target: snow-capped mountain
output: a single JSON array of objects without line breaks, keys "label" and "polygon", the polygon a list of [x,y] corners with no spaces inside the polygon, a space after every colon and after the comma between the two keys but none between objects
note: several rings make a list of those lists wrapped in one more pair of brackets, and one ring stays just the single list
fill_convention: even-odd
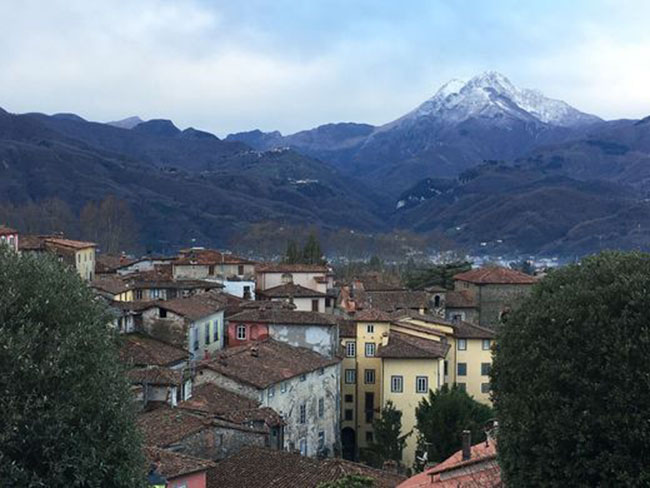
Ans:
[{"label": "snow-capped mountain", "polygon": [[513,85],[508,78],[494,71],[488,71],[465,82],[455,79],[443,85],[433,97],[399,120],[401,121],[427,117],[439,118],[449,123],[458,123],[471,118],[501,118],[505,116],[525,120],[536,121],[562,127],[571,127],[599,122],[602,120],[595,116],[581,112],[563,101],[546,97],[539,90],[521,89]]}]

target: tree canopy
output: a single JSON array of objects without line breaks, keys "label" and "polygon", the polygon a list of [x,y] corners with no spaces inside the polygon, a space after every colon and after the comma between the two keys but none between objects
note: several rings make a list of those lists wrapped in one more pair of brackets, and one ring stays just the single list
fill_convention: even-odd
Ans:
[{"label": "tree canopy", "polygon": [[316,488],[367,488],[372,487],[374,483],[373,479],[365,476],[351,474],[343,477],[337,480],[329,482],[324,482],[319,484]]},{"label": "tree canopy", "polygon": [[453,263],[436,265],[423,268],[417,268],[414,264],[407,271],[404,281],[406,286],[411,289],[419,289],[431,286],[437,286],[449,289],[453,288],[453,276],[471,269],[471,263],[463,261]]},{"label": "tree canopy", "polygon": [[499,331],[492,373],[493,395],[499,425],[498,434],[499,460],[504,481],[509,486],[650,486],[650,480],[650,343],[650,254],[607,252],[555,271],[535,286],[531,295],[509,316]]},{"label": "tree canopy", "polygon": [[309,234],[309,235],[305,244],[301,250],[297,242],[292,239],[288,240],[285,255],[284,262],[290,264],[324,264],[323,253],[319,242],[314,232]]},{"label": "tree canopy", "polygon": [[374,466],[378,468],[383,467],[384,462],[391,460],[401,464],[402,452],[406,444],[406,440],[411,433],[402,434],[402,412],[396,408],[392,401],[388,401],[381,410],[381,415],[377,418],[373,420],[374,439],[368,448],[367,459]]},{"label": "tree canopy", "polygon": [[140,487],[146,471],[139,437],[134,426],[134,407],[124,373],[118,360],[116,336],[109,328],[105,310],[75,272],[48,255],[15,254],[0,245],[0,393],[0,484],[25,487],[64,486],[95,487]]},{"label": "tree canopy", "polygon": [[428,452],[428,461],[440,462],[448,458],[462,447],[462,430],[471,430],[473,443],[479,442],[485,439],[484,429],[486,422],[494,416],[491,408],[475,400],[464,391],[454,384],[451,388],[445,384],[437,391],[430,390],[428,397],[423,398],[416,409],[416,426],[419,433],[418,438],[419,451]]}]

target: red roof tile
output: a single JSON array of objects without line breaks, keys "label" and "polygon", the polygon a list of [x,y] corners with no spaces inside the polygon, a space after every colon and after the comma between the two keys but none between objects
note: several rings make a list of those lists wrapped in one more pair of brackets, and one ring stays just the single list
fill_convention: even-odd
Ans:
[{"label": "red roof tile", "polygon": [[439,341],[427,339],[395,331],[391,331],[388,338],[388,343],[386,346],[380,345],[377,352],[377,356],[386,359],[437,359],[445,357],[451,345]]},{"label": "red roof tile", "polygon": [[241,264],[255,264],[255,262],[235,255],[210,249],[187,249],[181,251],[180,256],[173,261],[173,265],[200,265]]},{"label": "red roof tile", "polygon": [[302,264],[272,263],[258,264],[255,269],[256,272],[265,273],[329,273],[330,269],[324,265]]},{"label": "red roof tile", "polygon": [[61,247],[75,249],[84,249],[92,247],[97,247],[97,244],[92,242],[73,240],[64,238],[46,237],[45,240],[46,245],[49,244],[55,247]]},{"label": "red roof tile", "polygon": [[8,227],[1,225],[0,226],[0,235],[10,235],[15,234],[18,232],[17,231],[9,227]]},{"label": "red roof tile", "polygon": [[182,371],[177,369],[173,369],[156,366],[148,368],[143,368],[133,369],[127,372],[127,377],[132,384],[145,384],[165,386],[174,386],[182,384],[183,375]]},{"label": "red roof tile", "polygon": [[300,311],[272,308],[268,309],[264,308],[258,308],[245,310],[228,318],[230,322],[256,322],[276,324],[303,325],[316,325],[335,326],[337,323],[337,319],[334,315],[308,311]]},{"label": "red roof tile", "polygon": [[455,275],[453,280],[465,281],[477,284],[535,284],[537,281],[534,277],[515,270],[502,267],[486,267],[472,270]]},{"label": "red roof tile", "polygon": [[173,479],[182,476],[207,470],[216,466],[214,462],[207,460],[154,447],[149,446],[144,448],[146,456],[150,463],[155,464],[159,473],[166,478]]},{"label": "red roof tile", "polygon": [[166,447],[204,429],[209,425],[209,421],[199,416],[194,415],[184,410],[165,406],[161,407],[146,413],[141,413],[137,419],[137,424],[141,431],[144,438],[145,444],[158,447]]},{"label": "red roof tile", "polygon": [[169,366],[188,359],[189,355],[187,351],[151,337],[138,334],[126,334],[120,336],[122,342],[119,353],[121,361],[130,366]]},{"label": "red roof tile", "polygon": [[303,286],[291,283],[285,284],[259,291],[256,291],[257,295],[262,295],[271,298],[276,298],[295,297],[293,298],[305,297],[309,298],[316,297],[325,297],[326,294]]},{"label": "red roof tile", "polygon": [[367,308],[355,313],[354,320],[364,322],[390,322],[394,319],[389,314],[381,310],[373,308]]}]

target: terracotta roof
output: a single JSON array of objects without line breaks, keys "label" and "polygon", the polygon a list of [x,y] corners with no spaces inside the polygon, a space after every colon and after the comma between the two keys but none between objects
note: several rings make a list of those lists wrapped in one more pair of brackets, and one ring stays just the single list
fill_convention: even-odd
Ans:
[{"label": "terracotta roof", "polygon": [[210,249],[186,249],[180,251],[180,256],[173,261],[173,265],[209,265],[232,264],[255,264],[255,262],[229,253],[223,253],[219,251]]},{"label": "terracotta roof", "polygon": [[216,353],[214,359],[203,362],[199,367],[210,369],[239,382],[251,385],[259,389],[263,389],[273,384],[322,368],[336,364],[341,360],[337,358],[327,358],[307,348],[296,347],[269,339],[258,342],[254,342],[241,346],[230,348]]},{"label": "terracotta roof", "polygon": [[81,241],[55,237],[45,237],[45,243],[52,245],[56,247],[62,247],[74,249],[85,249],[91,247],[97,247],[96,243],[85,241]]},{"label": "terracotta roof", "polygon": [[259,407],[243,410],[235,410],[225,413],[221,417],[231,422],[242,424],[262,422],[271,427],[285,425],[286,423],[282,417],[276,411],[269,407]]},{"label": "terracotta roof", "polygon": [[126,334],[121,336],[122,343],[119,352],[120,360],[130,366],[168,366],[188,359],[189,353],[181,348],[176,347],[154,338],[138,334]]},{"label": "terracotta roof", "polygon": [[316,312],[306,311],[298,311],[294,310],[257,308],[258,309],[248,309],[228,318],[230,322],[256,322],[276,324],[305,325],[318,325],[335,326],[338,320],[333,315]]},{"label": "terracotta roof", "polygon": [[458,451],[453,455],[441,463],[403,482],[398,488],[472,488],[476,487],[495,488],[503,486],[497,461],[496,448],[494,442],[487,443],[483,442],[471,447],[471,457],[467,460],[462,460],[462,450]]},{"label": "terracotta roof", "polygon": [[96,255],[96,260],[95,265],[96,273],[111,273],[115,272],[118,268],[132,264],[137,261],[122,255],[113,255],[100,253]]},{"label": "terracotta roof", "polygon": [[157,301],[154,306],[173,312],[190,320],[198,320],[202,318],[213,314],[225,309],[226,305],[225,298],[210,294],[202,294],[188,297],[162,301]]},{"label": "terracotta roof", "polygon": [[386,312],[392,312],[401,309],[414,309],[427,308],[429,304],[428,294],[423,291],[410,291],[406,290],[394,291],[370,291],[366,290],[365,297],[366,303],[370,304],[372,308],[379,309]]},{"label": "terracotta roof", "polygon": [[289,452],[259,447],[245,447],[236,454],[220,462],[208,472],[208,488],[271,488],[316,488],[320,483],[334,481],[352,474],[366,476],[374,479],[373,488],[392,488],[404,480],[402,476],[344,460],[330,458],[321,460]]},{"label": "terracotta roof", "polygon": [[452,327],[456,330],[454,335],[458,338],[463,338],[492,339],[496,337],[496,332],[489,328],[461,321],[462,322],[453,323]]},{"label": "terracotta roof", "polygon": [[212,383],[203,383],[193,387],[191,398],[180,403],[177,407],[212,415],[220,416],[225,414],[234,410],[246,410],[256,408],[260,404],[256,401],[224,389]]},{"label": "terracotta roof", "polygon": [[17,231],[9,227],[3,226],[5,225],[0,225],[0,235],[8,235],[15,234],[18,232]]},{"label": "terracotta roof", "polygon": [[110,294],[117,295],[131,289],[130,285],[121,278],[114,275],[97,275],[91,283],[91,287],[98,290],[110,293]]},{"label": "terracotta roof", "polygon": [[256,291],[257,295],[262,295],[271,298],[276,298],[293,297],[297,298],[302,297],[325,297],[326,294],[303,286],[291,283],[285,284],[263,290]]},{"label": "terracotta roof", "polygon": [[478,306],[475,300],[474,294],[468,290],[461,290],[459,291],[450,291],[446,293],[445,302],[445,306],[448,308],[475,308]]},{"label": "terracotta roof", "polygon": [[19,243],[19,249],[27,251],[39,251],[44,249],[44,240],[47,236],[36,235],[30,234],[24,234],[20,236]]},{"label": "terracotta roof", "polygon": [[127,377],[132,384],[146,384],[166,386],[173,386],[182,384],[183,375],[182,371],[177,369],[173,369],[156,366],[148,368],[143,368],[133,369],[127,372]]},{"label": "terracotta roof", "polygon": [[358,321],[369,322],[390,322],[394,319],[387,313],[378,309],[372,308],[367,308],[355,313],[354,320]]},{"label": "terracotta roof", "polygon": [[324,265],[302,264],[272,263],[267,263],[263,264],[258,264],[255,269],[256,272],[267,273],[329,273],[330,269]]},{"label": "terracotta roof", "polygon": [[394,331],[391,331],[388,340],[388,346],[379,345],[377,352],[377,356],[382,358],[421,359],[430,359],[445,358],[450,347],[449,344],[414,336],[407,334]]},{"label": "terracotta roof", "polygon": [[356,337],[357,333],[357,325],[354,320],[340,319],[338,320],[339,328],[339,337]]},{"label": "terracotta roof", "polygon": [[465,281],[477,284],[535,284],[537,281],[534,277],[515,270],[502,267],[486,267],[472,270],[455,275],[453,280]]},{"label": "terracotta roof", "polygon": [[216,466],[215,462],[167,450],[149,446],[144,448],[146,456],[150,463],[155,464],[158,472],[165,478],[172,479],[182,476],[207,470]]},{"label": "terracotta roof", "polygon": [[184,410],[165,406],[161,406],[160,408],[138,415],[137,424],[143,435],[145,444],[158,447],[166,447],[204,429],[209,425],[209,421],[199,416],[194,415]]}]

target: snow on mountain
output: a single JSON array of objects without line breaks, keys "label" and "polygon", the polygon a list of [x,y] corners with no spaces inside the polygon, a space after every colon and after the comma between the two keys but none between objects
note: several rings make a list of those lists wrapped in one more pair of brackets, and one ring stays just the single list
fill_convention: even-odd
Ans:
[{"label": "snow on mountain", "polygon": [[441,87],[435,95],[407,115],[398,120],[401,121],[417,119],[423,117],[434,117],[449,123],[458,123],[473,117],[496,118],[505,115],[519,119],[537,121],[552,125],[568,127],[598,122],[600,118],[579,111],[562,101],[548,98],[537,90],[521,89],[513,85],[505,76],[493,71],[489,71],[475,77],[465,83],[459,80],[452,80]]},{"label": "snow on mountain", "polygon": [[107,122],[106,124],[125,129],[131,129],[143,122],[144,122],[140,117],[136,116],[132,116],[121,120]]}]

